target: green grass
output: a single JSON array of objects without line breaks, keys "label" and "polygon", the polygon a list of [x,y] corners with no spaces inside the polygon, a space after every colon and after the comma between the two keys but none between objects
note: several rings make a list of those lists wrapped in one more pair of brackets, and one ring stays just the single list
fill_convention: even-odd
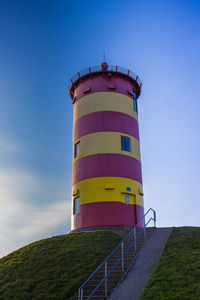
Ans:
[{"label": "green grass", "polygon": [[79,287],[89,276],[103,260],[120,241],[123,238],[118,234],[107,231],[95,231],[91,232],[85,232],[58,236],[35,242],[16,251],[0,259],[0,300],[17,299],[23,300],[38,299],[47,300],[56,299],[68,299],[76,293]]},{"label": "green grass", "polygon": [[[76,293],[79,287],[89,276],[103,260],[120,241],[122,237],[115,233],[108,231],[95,231],[91,232],[85,232],[60,236],[50,238],[33,243],[18,250],[8,255],[0,260],[0,300],[25,300],[36,299],[49,300],[54,299],[59,300],[64,299],[68,299]],[[155,299],[156,300],[175,299],[186,300],[200,299],[200,228],[190,227],[184,227],[180,228],[175,228],[172,233],[157,267],[151,276],[144,290],[141,300]]]},{"label": "green grass", "polygon": [[190,227],[182,227],[180,228],[174,228],[174,229],[168,241],[162,256],[155,270],[152,274],[144,290],[140,300],[146,300],[150,299],[161,300],[167,299],[171,300],[175,299],[180,300],[188,299],[186,300],[200,299],[200,228]]}]

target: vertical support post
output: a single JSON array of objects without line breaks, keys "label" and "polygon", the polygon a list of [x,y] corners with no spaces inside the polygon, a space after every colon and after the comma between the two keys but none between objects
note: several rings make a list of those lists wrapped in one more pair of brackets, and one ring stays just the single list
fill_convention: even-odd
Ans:
[{"label": "vertical support post", "polygon": [[154,227],[156,227],[156,212],[154,210]]},{"label": "vertical support post", "polygon": [[78,300],[80,300],[81,295],[81,291],[79,287],[78,294]]},{"label": "vertical support post", "polygon": [[79,300],[83,300],[83,289],[79,289],[79,294],[78,298]]},{"label": "vertical support post", "polygon": [[107,274],[107,260],[105,263],[105,278],[106,276],[105,283],[105,297],[107,297],[107,276],[106,278]]},{"label": "vertical support post", "polygon": [[124,245],[122,242],[121,246],[122,250],[121,248],[122,254],[122,271],[124,271]]},{"label": "vertical support post", "polygon": [[135,253],[137,251],[136,238],[136,228],[134,228],[134,240],[135,240],[134,245]]},{"label": "vertical support post", "polygon": [[145,216],[144,218],[144,223],[143,227],[144,235],[144,240],[146,240],[146,227]]},{"label": "vertical support post", "polygon": [[144,230],[143,228],[144,234],[144,238],[146,241],[146,228],[144,223]]}]

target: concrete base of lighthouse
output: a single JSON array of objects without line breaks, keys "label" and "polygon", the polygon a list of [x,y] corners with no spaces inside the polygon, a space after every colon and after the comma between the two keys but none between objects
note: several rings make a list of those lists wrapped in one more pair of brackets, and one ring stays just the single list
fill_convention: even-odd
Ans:
[{"label": "concrete base of lighthouse", "polygon": [[112,226],[92,226],[84,228],[80,228],[76,229],[70,231],[69,233],[73,233],[80,232],[89,231],[106,230],[116,231],[118,232],[122,231],[122,232],[131,230],[134,227],[128,226],[116,226],[110,225]]}]

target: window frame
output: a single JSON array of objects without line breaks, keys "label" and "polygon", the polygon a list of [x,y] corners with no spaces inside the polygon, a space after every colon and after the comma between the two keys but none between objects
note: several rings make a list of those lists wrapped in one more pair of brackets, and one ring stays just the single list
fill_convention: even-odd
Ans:
[{"label": "window frame", "polygon": [[131,153],[131,138],[126,136],[121,135],[121,150],[124,151]]},{"label": "window frame", "polygon": [[[80,156],[80,141],[79,141],[75,143],[74,146],[74,158],[78,158],[76,157]],[[78,148],[77,150],[77,146],[79,146]]]},{"label": "window frame", "polygon": [[[78,214],[80,211],[80,196],[76,197],[74,197],[73,200],[73,215]],[[77,207],[78,205],[78,209]]]},{"label": "window frame", "polygon": [[138,107],[136,94],[134,90],[133,91],[133,104],[134,110],[138,115]]}]

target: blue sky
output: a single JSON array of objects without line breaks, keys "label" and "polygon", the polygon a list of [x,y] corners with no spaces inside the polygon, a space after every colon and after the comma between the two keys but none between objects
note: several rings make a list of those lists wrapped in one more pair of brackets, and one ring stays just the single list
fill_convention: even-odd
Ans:
[{"label": "blue sky", "polygon": [[0,257],[30,242],[53,235],[63,234],[70,230],[72,143],[72,105],[67,89],[67,83],[72,75],[83,68],[101,63],[105,49],[107,63],[129,68],[139,75],[143,83],[143,88],[139,103],[139,116],[144,188],[144,200],[146,211],[150,206],[157,210],[158,226],[180,226],[187,225],[200,226],[199,213],[200,209],[198,192],[200,175],[200,144],[199,133],[200,91],[199,87],[200,69],[200,1],[160,1],[156,0],[126,1],[94,1],[38,1],[0,1],[0,158]]}]

